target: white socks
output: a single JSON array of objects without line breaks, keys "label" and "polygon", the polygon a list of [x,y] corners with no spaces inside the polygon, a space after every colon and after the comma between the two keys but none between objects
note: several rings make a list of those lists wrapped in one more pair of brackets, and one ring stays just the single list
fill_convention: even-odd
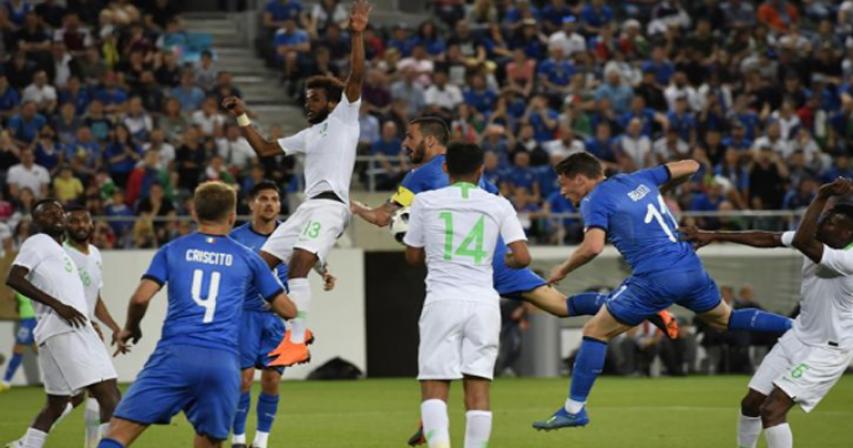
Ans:
[{"label": "white socks", "polygon": [[450,448],[449,427],[449,422],[446,403],[438,399],[430,399],[422,402],[421,407],[421,417],[423,425],[423,431],[429,448]]},{"label": "white socks", "polygon": [[28,428],[23,440],[23,448],[42,448],[46,441],[47,433],[33,428]]},{"label": "white socks", "polygon": [[102,436],[100,428],[100,410],[99,405],[96,399],[90,397],[86,399],[84,415],[85,431],[85,436],[84,443],[86,448],[96,448]]},{"label": "white socks", "polygon": [[762,430],[761,417],[751,417],[740,414],[738,423],[737,436],[737,443],[738,448],[755,448]]},{"label": "white socks", "polygon": [[303,343],[305,339],[306,322],[308,313],[310,309],[311,299],[311,291],[309,282],[307,278],[296,278],[288,280],[290,291],[289,296],[293,301],[297,307],[298,311],[297,317],[289,321],[291,332],[291,341],[294,343]]},{"label": "white socks", "polygon": [[267,448],[269,433],[261,431],[257,431],[252,445],[253,448]]},{"label": "white socks", "polygon": [[246,437],[245,433],[243,434],[233,434],[232,437],[232,444],[246,444]]},{"label": "white socks", "polygon": [[580,412],[583,408],[585,406],[585,402],[578,402],[567,398],[564,407],[566,411],[572,414],[576,414]]},{"label": "white socks", "polygon": [[790,427],[788,423],[784,423],[782,424],[765,429],[765,436],[768,448],[793,448],[793,436]]},{"label": "white socks", "polygon": [[466,427],[464,448],[487,448],[490,436],[492,425],[492,414],[490,411],[476,410],[466,411]]}]

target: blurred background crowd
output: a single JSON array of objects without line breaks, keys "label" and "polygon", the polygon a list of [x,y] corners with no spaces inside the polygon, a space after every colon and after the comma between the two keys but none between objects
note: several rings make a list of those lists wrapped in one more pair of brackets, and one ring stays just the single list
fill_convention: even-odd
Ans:
[{"label": "blurred background crowd", "polygon": [[[810,202],[819,183],[841,175],[853,176],[849,160],[853,142],[853,1],[643,0],[433,0],[417,26],[374,23],[365,35],[369,67],[364,88],[357,183],[353,188],[392,190],[411,166],[401,145],[408,120],[427,113],[445,117],[454,138],[479,143],[487,150],[486,175],[513,202],[531,239],[542,244],[576,242],[581,229],[573,206],[560,196],[551,166],[572,152],[588,151],[604,161],[610,173],[631,171],[671,160],[694,158],[704,166],[698,176],[666,198],[673,213],[786,210],[800,210]],[[241,93],[228,72],[218,70],[210,37],[185,31],[177,0],[76,0],[3,0],[0,10],[0,121],[0,175],[4,186],[0,200],[0,237],[14,247],[28,232],[28,212],[34,201],[47,195],[85,204],[99,219],[95,242],[102,247],[154,247],[191,230],[189,222],[171,218],[188,213],[187,195],[201,180],[218,179],[234,184],[244,192],[261,179],[273,178],[286,193],[299,191],[301,179],[293,161],[281,157],[259,160],[219,105],[222,96]],[[299,105],[307,76],[325,74],[343,77],[348,73],[347,5],[334,0],[305,4],[297,0],[269,0],[257,14],[262,29],[255,50],[281,74],[279,85]],[[696,218],[704,228],[738,229],[757,224],[755,220],[715,216]],[[759,225],[781,228],[792,224],[790,220],[766,220]],[[266,130],[272,137],[281,133],[280,127]]]}]

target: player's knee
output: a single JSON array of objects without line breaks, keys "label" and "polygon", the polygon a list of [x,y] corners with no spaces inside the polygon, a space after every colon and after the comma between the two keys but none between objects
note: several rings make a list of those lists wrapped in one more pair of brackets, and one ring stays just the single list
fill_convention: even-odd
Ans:
[{"label": "player's knee", "polygon": [[760,405],[760,414],[763,425],[765,428],[777,425],[785,421],[786,410],[782,403],[769,397]]},{"label": "player's knee", "polygon": [[261,378],[261,388],[263,393],[269,395],[278,395],[279,391],[279,385],[281,376],[277,374],[277,372],[264,371],[264,373]]},{"label": "player's knee", "polygon": [[317,260],[317,256],[314,254],[304,250],[296,249],[293,253],[290,261],[288,265],[289,277],[292,278],[306,278],[310,272]]},{"label": "player's knee", "polygon": [[761,412],[761,407],[766,398],[766,396],[754,391],[750,390],[746,396],[741,400],[741,412],[744,416],[753,417],[759,417]]}]

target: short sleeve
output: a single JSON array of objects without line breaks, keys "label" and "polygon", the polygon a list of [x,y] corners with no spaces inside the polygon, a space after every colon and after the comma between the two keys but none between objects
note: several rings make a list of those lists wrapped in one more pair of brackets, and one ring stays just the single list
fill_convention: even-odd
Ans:
[{"label": "short sleeve", "polygon": [[606,231],[609,225],[609,211],[607,205],[601,200],[592,201],[593,197],[588,197],[581,201],[580,212],[584,222],[584,231],[596,227]]},{"label": "short sleeve", "polygon": [[411,206],[414,200],[415,195],[423,190],[422,185],[424,183],[419,181],[425,171],[416,169],[416,170],[411,171],[404,177],[395,193],[391,198],[391,201],[405,207]]},{"label": "short sleeve", "polygon": [[168,258],[167,254],[169,245],[160,248],[155,254],[151,262],[147,271],[143,274],[142,279],[147,279],[155,282],[162,286],[168,282]]},{"label": "short sleeve", "polygon": [[259,255],[251,251],[247,250],[248,264],[252,273],[252,284],[266,301],[271,301],[284,290],[283,286]]},{"label": "short sleeve", "polygon": [[44,255],[48,252],[46,246],[45,238],[49,238],[48,236],[41,234],[37,234],[25,240],[20,249],[12,265],[22,266],[32,272],[44,259]]},{"label": "short sleeve", "polygon": [[331,115],[339,119],[349,125],[358,125],[359,121],[359,112],[362,100],[360,96],[355,102],[350,102],[344,90],[341,94],[341,98],[333,110]]},{"label": "short sleeve", "polygon": [[304,154],[306,149],[306,144],[307,134],[310,128],[306,128],[294,135],[278,139],[277,142],[279,146],[286,155]]},{"label": "short sleeve", "polygon": [[823,249],[823,253],[820,264],[842,275],[853,275],[853,250],[839,249],[834,249],[824,245]]},{"label": "short sleeve", "polygon": [[635,176],[653,183],[654,185],[658,186],[668,182],[671,178],[671,174],[666,165],[660,165],[656,167],[644,169],[636,172]]},{"label": "short sleeve", "polygon": [[403,240],[404,244],[411,247],[420,248],[425,247],[425,241],[422,204],[422,202],[416,196],[410,207],[409,226]]},{"label": "short sleeve", "polygon": [[517,214],[507,199],[500,198],[503,210],[503,214],[500,226],[500,234],[506,244],[510,244],[514,242],[527,240],[523,227],[518,219]]}]

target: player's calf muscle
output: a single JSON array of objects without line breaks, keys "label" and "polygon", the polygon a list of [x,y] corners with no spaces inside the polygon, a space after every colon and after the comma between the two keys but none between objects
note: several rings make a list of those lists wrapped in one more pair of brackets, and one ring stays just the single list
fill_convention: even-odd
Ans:
[{"label": "player's calf muscle", "polygon": [[306,278],[318,260],[317,255],[302,249],[294,249],[292,256],[288,265],[289,275],[290,278]]},{"label": "player's calf muscle", "polygon": [[523,299],[540,309],[558,317],[569,317],[567,306],[566,299],[558,290],[550,286],[541,286],[532,291],[522,294]]}]

